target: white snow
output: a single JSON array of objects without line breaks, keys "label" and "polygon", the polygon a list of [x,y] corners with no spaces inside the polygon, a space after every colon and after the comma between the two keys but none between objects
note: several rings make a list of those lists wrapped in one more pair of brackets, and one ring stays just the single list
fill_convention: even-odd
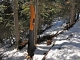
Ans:
[{"label": "white snow", "polygon": [[[63,34],[58,35],[57,37],[53,38],[53,40],[52,44],[47,46],[46,43],[47,42],[40,43],[42,44],[37,45],[37,50],[36,48],[35,53],[33,59],[34,60],[42,60],[42,58],[43,58],[45,53],[47,52],[54,42],[55,42],[55,44],[48,53],[46,57],[46,60],[80,60],[80,21],[78,21],[71,29],[67,30],[65,30]],[[21,51],[19,51],[15,49],[11,50],[13,49],[8,50],[10,49],[5,50],[5,48],[0,48],[0,53],[3,53],[3,60],[27,60],[25,56],[27,55],[27,48],[25,48]],[[53,26],[49,29],[47,30],[42,34],[40,35],[43,36],[44,36],[48,34],[52,35],[56,33],[58,31],[62,31],[63,29],[63,22],[59,21],[57,22],[61,22],[59,25],[59,23]],[[59,49],[60,48],[62,49]]]},{"label": "white snow", "polygon": [[63,30],[63,26],[61,25],[65,25],[64,22],[64,20],[60,21],[57,21],[53,23],[53,26],[44,32],[42,32],[44,33],[40,35],[42,36],[49,35],[53,35],[57,33],[57,31],[59,31]]},{"label": "white snow", "polygon": [[[57,40],[56,43],[55,43],[56,45],[51,50],[48,55],[46,56],[46,60],[80,60],[80,27],[79,26],[80,26],[80,21],[75,24],[73,28],[69,29],[69,31],[66,32],[64,32],[64,34],[61,34],[55,38],[58,38],[58,39],[56,39]],[[58,47],[57,45],[59,45],[60,46],[61,45],[61,49],[60,50],[55,48],[57,46]],[[66,39],[66,36],[69,36],[69,39]],[[72,36],[69,36],[70,34],[72,34]],[[63,37],[63,36],[65,36]],[[62,36],[62,37],[61,37]],[[66,40],[65,39],[66,39]]]},{"label": "white snow", "polygon": [[[52,49],[48,53],[46,57],[46,60],[80,60],[80,21],[75,24],[71,29],[68,30],[68,31],[65,31],[64,33],[57,36],[56,38],[53,38],[53,42],[54,40],[57,41],[55,42],[55,46],[52,47]],[[34,60],[38,59],[37,60],[42,60],[44,54],[43,53],[45,53],[45,49],[47,49],[48,51],[49,47],[47,45],[45,46],[45,45],[43,45],[44,43],[41,46],[41,47],[39,47],[40,45],[37,48],[38,51],[37,52],[35,51]],[[39,48],[42,48],[43,50],[39,49]],[[42,54],[39,54],[39,53],[42,53]],[[59,49],[60,47],[61,49]],[[39,50],[41,50],[41,52]],[[44,52],[42,52],[42,51],[44,51]],[[53,33],[53,32],[52,33]],[[43,46],[42,46],[43,45]],[[39,50],[38,49],[39,49]],[[38,52],[38,53],[37,53]],[[40,58],[39,58],[40,57]]]}]

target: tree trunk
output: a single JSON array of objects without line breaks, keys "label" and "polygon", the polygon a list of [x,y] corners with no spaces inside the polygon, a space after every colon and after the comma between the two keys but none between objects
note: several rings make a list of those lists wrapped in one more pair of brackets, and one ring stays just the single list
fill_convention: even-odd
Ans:
[{"label": "tree trunk", "polygon": [[79,18],[79,12],[78,11],[76,18],[76,22]]},{"label": "tree trunk", "polygon": [[35,49],[34,40],[34,24],[35,18],[35,14],[33,2],[32,0],[30,2],[30,18],[31,16],[30,21],[30,25],[29,34],[28,47],[28,55],[32,58],[34,54]]},{"label": "tree trunk", "polygon": [[15,27],[14,25],[15,30],[15,34],[16,42],[16,46],[18,49],[18,42],[20,38],[19,30],[19,26],[18,17],[18,0],[13,0],[13,4],[14,8],[13,7],[14,17],[14,23]]},{"label": "tree trunk", "polygon": [[39,20],[38,15],[38,0],[35,0],[35,11],[36,15],[34,28],[34,35],[35,45],[37,41],[37,37],[38,25],[38,18]]},{"label": "tree trunk", "polygon": [[75,1],[73,0],[71,0],[72,4],[71,2],[71,14],[70,21],[70,25],[71,27],[74,23],[75,17]]}]

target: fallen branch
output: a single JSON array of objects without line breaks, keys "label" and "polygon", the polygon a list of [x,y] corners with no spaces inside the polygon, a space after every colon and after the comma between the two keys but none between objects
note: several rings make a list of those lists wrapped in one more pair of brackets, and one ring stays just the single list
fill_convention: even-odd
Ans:
[{"label": "fallen branch", "polygon": [[18,49],[20,50],[27,45],[25,44],[28,44],[28,40],[26,40],[20,43],[19,44]]}]

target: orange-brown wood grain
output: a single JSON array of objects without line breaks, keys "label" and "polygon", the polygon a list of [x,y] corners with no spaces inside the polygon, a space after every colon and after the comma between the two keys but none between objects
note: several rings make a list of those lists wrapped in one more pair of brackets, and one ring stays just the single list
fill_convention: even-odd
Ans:
[{"label": "orange-brown wood grain", "polygon": [[35,10],[33,5],[31,3],[30,8],[30,17],[31,15],[30,22],[30,30],[33,30],[34,29],[34,25],[35,15]]}]

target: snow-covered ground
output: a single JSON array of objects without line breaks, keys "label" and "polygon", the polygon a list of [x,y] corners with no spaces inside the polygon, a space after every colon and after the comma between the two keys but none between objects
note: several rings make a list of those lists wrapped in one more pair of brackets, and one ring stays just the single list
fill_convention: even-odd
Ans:
[{"label": "snow-covered ground", "polygon": [[52,22],[52,24],[53,26],[45,31],[40,35],[40,37],[48,35],[53,35],[57,33],[57,32],[61,32],[64,28],[66,25],[65,21],[67,20],[62,20],[58,21],[58,20],[54,22]]},{"label": "snow-covered ground", "polygon": [[[33,58],[33,60],[42,60],[43,57],[46,52],[47,52],[54,42],[55,42],[55,44],[52,48],[48,53],[46,57],[46,60],[80,60],[80,21],[78,21],[72,28],[67,31],[68,30],[64,31],[64,33],[57,36],[58,37],[53,38],[53,40],[52,44],[47,46],[46,43],[47,42],[40,43],[42,44],[37,45],[37,49],[35,50],[35,54]],[[10,49],[0,48],[0,55],[2,52],[3,56],[2,54],[3,58],[1,59],[6,60],[27,60],[25,56],[27,55],[27,47],[23,48],[23,50],[19,51],[17,51],[17,50],[12,48]],[[61,21],[58,21],[58,24],[57,23],[55,28],[55,25],[53,26],[49,29],[44,32],[41,36],[45,35],[50,34],[50,35],[55,33],[57,33],[55,32],[60,30],[60,32],[63,28],[62,25],[63,23]],[[59,24],[59,22],[60,22],[62,23]],[[59,49],[60,48],[62,49]]]},{"label": "snow-covered ground", "polygon": [[[62,34],[58,35],[57,37],[53,38],[53,41],[57,41],[55,42],[55,46],[52,47],[52,48],[48,53],[46,57],[46,60],[80,60],[80,21],[76,23],[72,28],[67,31],[66,31]],[[47,45],[43,43],[44,44],[40,44],[37,49],[34,56],[34,60],[42,60],[43,57],[45,52],[49,50],[48,49],[51,47],[49,46],[47,46]],[[59,50],[59,48],[60,48],[60,49]],[[41,52],[42,52],[42,53],[41,54]]]},{"label": "snow-covered ground", "polygon": [[[80,60],[80,21],[75,24],[74,27],[70,29],[69,31],[65,31],[64,34],[61,34],[55,38],[57,41],[56,41],[56,45],[51,50],[48,55],[46,56],[46,60]],[[61,46],[61,49],[60,50],[55,47]],[[68,37],[68,39],[66,39]],[[69,36],[69,37],[68,36]]]}]

